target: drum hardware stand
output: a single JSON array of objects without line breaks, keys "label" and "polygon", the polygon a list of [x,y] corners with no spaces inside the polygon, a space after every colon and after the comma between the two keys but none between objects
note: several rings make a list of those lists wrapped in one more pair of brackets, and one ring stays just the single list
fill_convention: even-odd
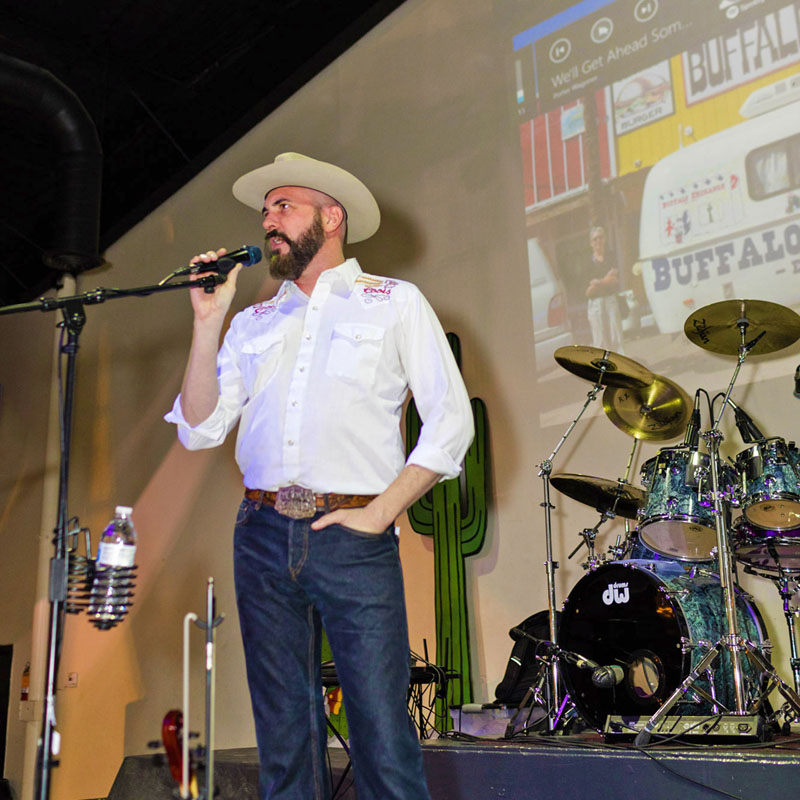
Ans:
[{"label": "drum hardware stand", "polygon": [[[744,572],[768,579],[774,584],[780,595],[787,626],[790,649],[790,667],[792,672],[795,694],[800,695],[800,657],[797,643],[795,619],[800,613],[800,609],[793,609],[790,604],[790,600],[794,593],[789,587],[790,582],[795,579],[781,567],[779,555],[773,545],[770,549],[771,555],[779,570],[779,574],[775,575],[762,572],[751,566],[746,566]],[[795,714],[792,721],[800,722],[799,709],[794,707]]]},{"label": "drum hardware stand", "polygon": [[[624,522],[625,535],[624,536],[624,541],[618,533],[614,547],[609,548],[609,552],[613,555],[615,560],[620,560],[630,553],[633,545],[630,521],[626,518]],[[634,442],[630,452],[623,480],[625,484],[629,483],[631,471],[634,459],[639,443],[639,439],[634,437]]]},{"label": "drum hardware stand", "polygon": [[[550,501],[550,477],[552,473],[553,460],[589,406],[596,398],[603,386],[602,381],[610,364],[607,359],[612,351],[604,350],[603,358],[598,361],[599,375],[580,411],[572,421],[548,458],[539,464],[539,475],[543,482],[543,501],[540,505],[544,508],[545,520],[546,557],[545,565],[547,581],[550,640],[556,643],[558,636],[556,613],[555,571],[560,565],[553,558],[551,513],[553,506]],[[557,728],[564,708],[560,701],[560,681],[558,659],[550,656],[550,673],[548,715],[549,731],[554,732]]]},{"label": "drum hardware stand", "polygon": [[587,560],[580,564],[584,570],[592,570],[604,562],[604,556],[597,556],[595,552],[595,540],[600,527],[607,521],[616,518],[616,514],[613,508],[608,510],[600,512],[600,517],[596,525],[592,528],[585,528],[579,533],[583,541],[578,544],[568,556],[568,559],[572,559],[575,554],[585,545],[588,551],[588,555]]},{"label": "drum hardware stand", "polygon": [[[585,570],[591,570],[605,562],[605,555],[597,556],[595,552],[595,540],[600,527],[607,521],[615,519],[617,515],[616,508],[621,496],[617,495],[610,509],[600,510],[600,517],[596,525],[592,528],[585,528],[579,533],[583,538],[582,542],[576,546],[567,558],[572,559],[584,544],[588,551],[588,559],[580,565]],[[625,518],[625,537],[624,542],[619,534],[615,545],[609,548],[610,553],[618,559],[630,548],[630,530],[629,521]],[[620,491],[628,483],[634,457],[638,444],[638,439],[634,439],[634,444],[630,453],[623,478],[617,478]]]},{"label": "drum hardware stand", "polygon": [[648,743],[652,732],[662,718],[666,716],[681,696],[691,689],[699,693],[703,691],[694,685],[722,651],[726,651],[730,655],[734,680],[735,708],[728,713],[737,716],[743,716],[747,714],[742,658],[743,652],[757,670],[774,681],[784,697],[796,710],[800,712],[800,697],[778,677],[755,643],[744,640],[739,634],[736,616],[735,593],[732,581],[733,569],[723,499],[719,486],[720,458],[719,447],[723,437],[719,429],[719,425],[742,366],[749,352],[766,333],[765,330],[749,343],[745,341],[749,322],[743,315],[737,322],[741,340],[736,366],[723,399],[721,408],[710,430],[702,435],[708,445],[712,484],[712,493],[717,541],[717,557],[727,628],[727,633],[709,649],[685,679],[657,710],[636,737],[635,744],[640,747]]}]

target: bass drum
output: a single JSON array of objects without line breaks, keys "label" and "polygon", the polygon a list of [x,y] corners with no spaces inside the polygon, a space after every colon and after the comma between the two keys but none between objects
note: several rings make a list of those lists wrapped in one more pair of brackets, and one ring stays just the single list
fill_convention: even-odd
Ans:
[{"label": "bass drum", "polygon": [[[682,654],[682,638],[715,642],[724,635],[726,627],[722,593],[718,576],[672,561],[633,560],[606,564],[582,577],[563,604],[557,644],[564,650],[574,652],[603,666],[622,666],[622,681],[608,689],[595,686],[591,671],[563,661],[561,672],[573,703],[589,725],[601,732],[608,715],[652,716],[704,655],[696,648]],[[714,664],[713,687],[705,676],[696,685],[714,696],[728,709],[735,709],[735,692],[730,655],[724,650]],[[766,640],[766,632],[756,607],[737,592],[736,604],[739,635],[758,644]],[[673,713],[699,715],[714,714],[711,704],[690,692],[674,706]],[[757,697],[761,683],[759,674],[744,656],[742,662],[748,696]]]}]

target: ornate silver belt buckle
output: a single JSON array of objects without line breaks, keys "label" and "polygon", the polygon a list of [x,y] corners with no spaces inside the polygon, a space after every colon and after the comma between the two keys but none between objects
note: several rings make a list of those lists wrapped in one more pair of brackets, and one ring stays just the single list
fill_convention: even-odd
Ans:
[{"label": "ornate silver belt buckle", "polygon": [[315,515],[316,511],[315,495],[313,491],[298,485],[292,485],[279,488],[276,495],[275,510],[279,513],[290,518],[296,519],[309,518]]}]

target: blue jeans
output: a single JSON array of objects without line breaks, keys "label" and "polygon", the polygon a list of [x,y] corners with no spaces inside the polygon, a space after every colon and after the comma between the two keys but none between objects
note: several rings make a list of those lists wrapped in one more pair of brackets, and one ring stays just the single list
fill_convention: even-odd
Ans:
[{"label": "blue jeans", "polygon": [[234,544],[235,585],[260,762],[261,797],[266,800],[327,800],[332,792],[325,759],[327,736],[321,685],[320,652],[321,625],[328,634],[345,703],[358,800],[429,800],[418,738],[407,709],[410,662],[403,584],[396,538],[391,528],[381,534],[360,533],[336,524],[318,532],[310,529],[311,519],[292,520],[245,498],[238,512]]}]

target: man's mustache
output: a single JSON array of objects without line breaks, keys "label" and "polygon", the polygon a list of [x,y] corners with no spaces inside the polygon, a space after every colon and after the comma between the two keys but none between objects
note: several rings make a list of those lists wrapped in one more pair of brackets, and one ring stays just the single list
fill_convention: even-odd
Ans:
[{"label": "man's mustache", "polygon": [[295,242],[285,234],[275,231],[268,233],[265,237],[265,244],[269,247],[272,239],[278,239],[282,241],[288,245],[291,250],[295,246]]}]

